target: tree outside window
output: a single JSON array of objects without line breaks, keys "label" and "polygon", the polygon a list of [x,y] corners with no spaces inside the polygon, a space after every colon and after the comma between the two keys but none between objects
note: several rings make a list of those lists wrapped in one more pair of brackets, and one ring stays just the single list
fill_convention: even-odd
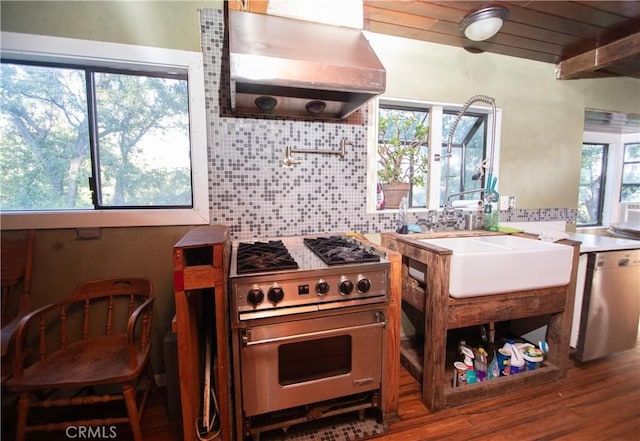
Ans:
[{"label": "tree outside window", "polygon": [[582,149],[582,160],[579,189],[579,200],[577,214],[577,226],[593,226],[602,225],[603,208],[604,204],[605,176],[608,145],[602,144],[584,143]]}]

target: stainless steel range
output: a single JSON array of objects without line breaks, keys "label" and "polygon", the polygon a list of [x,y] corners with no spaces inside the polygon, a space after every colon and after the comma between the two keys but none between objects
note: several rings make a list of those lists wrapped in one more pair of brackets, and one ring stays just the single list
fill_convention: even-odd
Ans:
[{"label": "stainless steel range", "polygon": [[379,407],[382,390],[382,372],[390,264],[373,249],[347,236],[327,236],[323,237],[294,237],[271,240],[233,243],[230,273],[231,316],[236,412],[236,430],[241,440],[250,437],[257,440],[261,432],[277,428],[286,428],[292,424],[337,414]]}]

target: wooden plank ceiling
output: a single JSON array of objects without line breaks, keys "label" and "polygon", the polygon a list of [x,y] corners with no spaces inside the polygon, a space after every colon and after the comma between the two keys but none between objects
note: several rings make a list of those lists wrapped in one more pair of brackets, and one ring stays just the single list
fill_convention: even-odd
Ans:
[{"label": "wooden plank ceiling", "polygon": [[[556,64],[556,78],[563,79],[608,76],[625,76],[640,78],[640,1],[521,1],[483,2],[476,1],[364,0],[364,28],[373,32],[398,36],[464,48],[471,52],[489,52]],[[485,6],[501,5],[509,10],[508,17],[499,33],[487,41],[477,42],[466,39],[460,29],[460,22],[467,15]]]}]

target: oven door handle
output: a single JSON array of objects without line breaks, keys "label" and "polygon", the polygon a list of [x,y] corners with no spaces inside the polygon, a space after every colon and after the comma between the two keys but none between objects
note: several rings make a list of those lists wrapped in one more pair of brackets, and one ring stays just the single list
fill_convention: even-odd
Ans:
[{"label": "oven door handle", "polygon": [[276,337],[253,341],[249,340],[252,329],[248,329],[243,332],[242,339],[243,346],[253,346],[278,342],[283,342],[295,340],[307,339],[339,333],[343,334],[347,332],[371,328],[384,328],[386,325],[386,321],[383,314],[377,312],[376,316],[377,322],[373,323],[338,328],[326,330]]}]

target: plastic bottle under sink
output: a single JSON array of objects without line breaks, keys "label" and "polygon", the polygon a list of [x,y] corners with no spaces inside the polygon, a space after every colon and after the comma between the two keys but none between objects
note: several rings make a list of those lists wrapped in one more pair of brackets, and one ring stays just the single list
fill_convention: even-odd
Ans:
[{"label": "plastic bottle under sink", "polygon": [[510,351],[511,355],[510,364],[510,375],[516,374],[525,371],[525,362],[523,354],[513,340],[508,340],[502,348]]},{"label": "plastic bottle under sink", "polygon": [[544,359],[544,352],[540,349],[536,348],[533,344],[529,343],[524,343],[517,345],[519,350],[523,355],[525,362],[525,370],[532,370],[536,369],[541,366]]},{"label": "plastic bottle under sink", "polygon": [[498,362],[498,358],[495,353],[495,349],[494,351],[490,362],[487,368],[487,379],[491,380],[492,379],[498,378],[500,375],[500,371]]},{"label": "plastic bottle under sink", "polygon": [[474,366],[476,373],[476,378],[479,382],[484,382],[487,378],[487,374],[488,366],[487,359],[488,355],[486,351],[481,346],[475,353],[475,357]]},{"label": "plastic bottle under sink", "polygon": [[472,384],[476,383],[477,379],[476,373],[473,362],[470,357],[465,357],[465,361],[464,363],[466,367],[467,371],[466,372],[467,382],[468,384]]},{"label": "plastic bottle under sink", "polygon": [[468,345],[467,345],[465,340],[460,340],[458,348],[459,354],[459,361],[464,361],[464,357],[469,354],[469,353],[473,355],[473,353],[472,348]]},{"label": "plastic bottle under sink", "polygon": [[467,345],[463,346],[462,343],[460,349],[464,357],[464,363],[467,369],[466,376],[468,384],[472,384],[476,383],[477,379],[476,372],[474,368],[474,361],[473,363],[474,356],[473,351]]}]

